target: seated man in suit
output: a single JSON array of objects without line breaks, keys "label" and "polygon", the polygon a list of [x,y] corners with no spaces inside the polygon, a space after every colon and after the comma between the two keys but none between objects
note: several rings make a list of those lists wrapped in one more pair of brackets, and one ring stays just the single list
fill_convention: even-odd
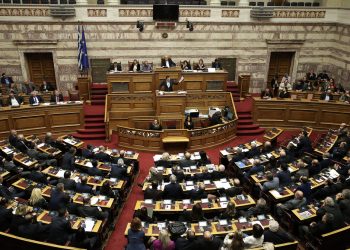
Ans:
[{"label": "seated man in suit", "polygon": [[222,66],[217,57],[212,63],[212,68],[218,69],[222,69]]},{"label": "seated man in suit", "polygon": [[81,193],[87,193],[91,194],[95,193],[96,187],[95,185],[93,189],[90,185],[87,184],[88,177],[85,175],[80,178],[80,183],[77,183],[76,186],[76,192]]},{"label": "seated man in suit", "polygon": [[37,91],[32,91],[31,96],[29,98],[29,104],[32,105],[39,105],[39,104],[44,102],[43,98],[40,96],[39,96]]},{"label": "seated man in suit", "polygon": [[1,78],[1,84],[3,84],[4,85],[6,90],[8,90],[10,87],[11,83],[13,83],[12,77],[8,76],[4,73],[2,73]]},{"label": "seated man in suit", "polygon": [[50,177],[47,177],[44,173],[40,172],[42,171],[42,167],[40,166],[35,166],[37,167],[33,168],[29,175],[28,174],[27,178],[35,182],[39,183],[48,184],[48,179],[49,181]]},{"label": "seated man in suit", "polygon": [[92,167],[89,167],[87,171],[88,175],[91,176],[103,176],[105,175],[102,170],[101,170],[97,168],[98,164],[98,161],[94,160],[92,160],[91,163],[92,163]]},{"label": "seated man in suit", "polygon": [[62,158],[61,166],[63,169],[70,170],[74,170],[75,159],[76,149],[73,147],[71,147],[68,152],[64,153],[63,157]]},{"label": "seated man in suit", "polygon": [[166,56],[164,56],[161,60],[161,67],[168,68],[172,67],[176,67],[176,65],[172,60],[170,57]]},{"label": "seated man in suit", "polygon": [[156,118],[150,125],[149,128],[149,130],[157,130],[161,131],[162,130],[162,126],[161,125]]},{"label": "seated man in suit", "polygon": [[183,168],[192,166],[196,166],[196,162],[193,160],[191,160],[191,153],[189,152],[185,152],[185,159],[181,160],[179,163],[179,165]]},{"label": "seated man in suit", "polygon": [[22,237],[24,237],[30,239],[42,241],[46,239],[49,231],[50,225],[42,224],[41,222],[37,222],[36,216],[33,216],[32,214],[28,214],[24,216],[25,222],[25,223],[19,226],[18,229],[18,235]]},{"label": "seated man in suit", "polygon": [[177,179],[175,175],[171,175],[170,178],[170,183],[166,185],[165,185],[163,193],[163,199],[179,200],[183,198],[183,190],[180,184],[177,183]]},{"label": "seated man in suit", "polygon": [[277,212],[278,216],[282,216],[283,215],[283,211],[290,211],[294,209],[299,208],[306,205],[307,203],[307,201],[302,191],[299,190],[295,192],[295,194],[294,198],[282,204],[281,203],[277,204]]},{"label": "seated man in suit", "polygon": [[43,81],[42,85],[40,87],[40,91],[43,92],[53,91],[54,90],[51,84],[46,82],[47,81]]},{"label": "seated man in suit", "polygon": [[8,106],[17,107],[23,104],[23,98],[19,96],[15,96],[14,92],[12,90],[9,94],[7,105],[8,103]]},{"label": "seated man in suit", "polygon": [[103,212],[101,208],[95,206],[91,206],[90,199],[88,198],[84,198],[83,201],[83,206],[78,207],[78,212],[79,216],[84,217],[93,217],[97,219],[102,220],[107,219],[109,214],[108,213],[107,211]]},{"label": "seated man in suit", "polygon": [[268,205],[267,204],[266,200],[263,198],[259,198],[255,206],[248,209],[246,213],[246,217],[256,216],[261,214],[265,214],[265,215],[270,212],[270,209]]},{"label": "seated man in suit", "polygon": [[50,211],[51,210],[55,210],[57,211],[62,208],[66,208],[70,200],[70,199],[69,195],[64,192],[64,184],[62,183],[58,183],[55,189],[52,190],[50,199],[49,204]]},{"label": "seated man in suit", "polygon": [[67,190],[73,190],[73,192],[76,188],[76,182],[72,179],[70,179],[71,175],[71,172],[68,170],[67,169],[64,173],[64,178],[60,178],[58,181],[58,183],[60,183],[64,184],[64,188]]},{"label": "seated man in suit", "polygon": [[196,200],[200,200],[208,197],[208,195],[205,191],[205,187],[204,183],[200,183],[195,189],[192,189],[189,193],[189,198],[194,201]]},{"label": "seated man in suit", "polygon": [[17,131],[13,129],[10,131],[10,134],[8,138],[9,143],[14,147],[17,145],[17,141],[18,139],[17,135]]},{"label": "seated man in suit", "polygon": [[166,76],[166,78],[162,81],[160,85],[159,90],[162,90],[166,92],[170,92],[174,91],[173,86],[181,83],[184,79],[184,78],[182,75],[178,81],[176,81],[172,79],[170,79],[170,76]]},{"label": "seated man in suit", "polygon": [[336,201],[343,215],[345,222],[350,223],[350,189],[344,189],[342,192],[337,194],[336,197]]},{"label": "seated man in suit", "polygon": [[25,140],[25,139],[23,134],[19,134],[18,137],[17,143],[15,147],[23,153],[27,153],[27,151],[29,148],[26,141]]},{"label": "seated man in suit", "polygon": [[33,143],[34,142],[29,142],[28,145],[27,155],[33,159],[35,159],[39,162],[40,166],[57,166],[57,161],[56,159],[52,159],[49,154],[42,152],[39,151],[38,148],[37,144]]},{"label": "seated man in suit", "polygon": [[243,174],[247,177],[252,176],[250,175],[256,174],[260,172],[264,172],[264,167],[261,163],[259,159],[254,159],[253,165],[250,170],[249,170]]},{"label": "seated man in suit", "polygon": [[110,177],[113,178],[122,179],[126,179],[127,177],[127,168],[124,164],[124,161],[121,159],[119,159],[117,164],[112,164],[111,168]]},{"label": "seated man in suit", "polygon": [[134,60],[130,65],[129,70],[130,71],[134,72],[138,72],[142,69],[140,69],[140,65],[138,61],[135,59]]},{"label": "seated man in suit", "polygon": [[327,91],[322,93],[320,97],[320,100],[328,101],[333,100],[333,95],[331,91],[332,90],[327,90]]},{"label": "seated man in suit", "polygon": [[270,220],[268,229],[264,231],[264,242],[271,242],[274,244],[281,244],[294,241],[294,239],[286,232],[281,228],[280,229],[279,223],[275,220]]},{"label": "seated man in suit", "polygon": [[100,145],[98,151],[95,155],[94,158],[99,161],[104,162],[110,162],[111,160],[110,156],[106,153],[105,152],[105,147],[101,145],[101,147]]},{"label": "seated man in suit", "polygon": [[153,201],[157,201],[161,200],[162,196],[162,192],[159,190],[158,189],[158,183],[156,182],[152,182],[151,187],[147,187],[147,188],[144,192],[144,199],[152,199]]},{"label": "seated man in suit", "polygon": [[156,166],[161,166],[165,168],[170,168],[172,165],[170,159],[170,154],[168,152],[164,152],[161,157],[161,159],[156,162],[155,161]]},{"label": "seated man in suit", "polygon": [[53,94],[52,96],[51,94],[50,101],[52,103],[56,103],[63,102],[64,100],[63,95],[57,90],[55,90]]},{"label": "seated man in suit", "polygon": [[56,244],[63,245],[69,240],[72,238],[72,234],[74,233],[73,229],[72,229],[70,221],[65,218],[68,216],[68,211],[64,208],[62,208],[58,210],[58,216],[53,217],[52,221],[50,225],[49,233],[48,242]]},{"label": "seated man in suit", "polygon": [[261,92],[261,99],[270,99],[274,96],[273,95],[272,91],[268,88],[267,88]]},{"label": "seated man in suit", "polygon": [[89,145],[88,143],[87,148],[83,148],[81,153],[83,158],[87,158],[88,159],[94,158],[93,146],[90,143]]},{"label": "seated man in suit", "polygon": [[152,64],[150,63],[146,60],[147,61],[144,61],[141,67],[141,70],[144,72],[150,72],[154,69],[152,69]]},{"label": "seated man in suit", "polygon": [[240,183],[240,180],[237,178],[236,177],[233,181],[233,186],[227,189],[225,189],[225,192],[226,196],[230,197],[234,197],[238,195],[242,194],[243,190],[243,188]]},{"label": "seated man in suit", "polygon": [[[13,154],[10,154],[5,156],[2,163],[3,163],[3,168],[9,172],[13,174],[18,174],[22,172],[23,170],[23,168],[16,165],[13,161]],[[0,165],[1,167],[1,162]]]},{"label": "seated man in suit", "polygon": [[8,201],[6,198],[2,197],[0,197],[0,231],[3,231],[9,228],[11,223],[12,217],[12,208],[6,208],[6,203],[7,205]]},{"label": "seated man in suit", "polygon": [[225,171],[226,169],[224,165],[220,164],[218,167],[218,170],[214,170],[211,174],[212,176],[212,180],[218,180],[223,179],[227,177],[227,175]]}]

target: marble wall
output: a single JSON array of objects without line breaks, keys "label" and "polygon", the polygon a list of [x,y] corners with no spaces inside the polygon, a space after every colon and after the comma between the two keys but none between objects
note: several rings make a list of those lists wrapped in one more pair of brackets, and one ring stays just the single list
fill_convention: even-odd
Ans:
[{"label": "marble wall", "polygon": [[[295,57],[292,72],[292,79],[300,78],[309,69],[320,71],[324,69],[346,86],[350,88],[350,25],[333,22],[323,23],[319,21],[311,22],[311,18],[322,19],[322,13],[318,11],[316,17],[311,13],[297,14],[288,13],[289,22],[269,22],[265,21],[233,22],[244,10],[230,9],[220,10],[221,22],[206,22],[206,16],[211,17],[218,9],[211,10],[204,9],[200,12],[182,12],[183,16],[201,15],[202,21],[194,21],[194,32],[189,32],[185,22],[180,22],[173,28],[157,28],[149,19],[149,11],[139,12],[134,16],[144,16],[145,22],[144,32],[140,32],[135,28],[136,21],[111,22],[104,19],[106,12],[89,10],[84,9],[87,13],[95,18],[93,22],[84,22],[89,58],[109,58],[113,61],[120,61],[125,65],[134,58],[152,60],[156,65],[160,63],[160,57],[164,55],[171,55],[176,63],[187,58],[194,62],[202,57],[208,65],[215,57],[232,57],[237,58],[236,75],[243,74],[251,74],[251,92],[258,92],[266,85],[268,66],[271,51],[295,51]],[[77,75],[77,21],[57,21],[43,22],[38,15],[36,20],[31,22],[23,21],[5,21],[0,18],[0,72],[6,72],[17,80],[25,80],[29,77],[24,52],[53,52],[57,84],[61,90],[66,90],[75,86]],[[124,13],[119,11],[118,16],[130,18],[130,12]],[[298,18],[298,22],[292,22],[294,15],[303,15]],[[45,17],[46,11],[34,12]],[[307,18],[307,23],[300,22],[299,18]],[[162,37],[162,33],[168,33],[167,39]],[[226,14],[228,21],[224,21]],[[284,19],[281,15],[278,19]],[[101,21],[95,20],[101,17]]]}]

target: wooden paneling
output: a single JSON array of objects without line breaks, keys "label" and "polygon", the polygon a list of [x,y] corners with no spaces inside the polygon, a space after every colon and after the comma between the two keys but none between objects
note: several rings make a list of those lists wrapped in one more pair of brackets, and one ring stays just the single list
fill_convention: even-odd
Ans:
[{"label": "wooden paneling", "polygon": [[103,59],[91,59],[90,64],[91,62],[91,71],[92,81],[97,83],[106,82],[106,73],[109,68],[110,64],[110,60],[109,58],[105,58]]},{"label": "wooden paneling", "polygon": [[48,106],[42,105],[34,107],[27,105],[23,105],[19,108],[13,109],[6,107],[1,109],[0,114],[0,138],[7,138],[10,129],[16,129],[18,133],[31,134],[42,134],[49,131],[55,134],[66,133],[70,133],[76,131],[76,129],[81,128],[83,121],[83,109],[82,104],[68,104],[62,105]]},{"label": "wooden paneling", "polygon": [[280,83],[282,77],[287,73],[289,76],[290,72],[293,58],[295,53],[293,52],[272,52],[270,57],[270,61],[268,75],[268,83],[270,83],[272,79],[275,75],[278,75],[278,79]]},{"label": "wooden paneling", "polygon": [[255,123],[257,123],[263,127],[276,127],[299,128],[306,126],[309,126],[315,129],[322,129],[327,130],[331,128],[338,128],[340,123],[350,123],[350,106],[341,102],[308,101],[304,100],[293,100],[289,99],[279,100],[278,99],[264,100],[260,98],[254,98],[253,117]]},{"label": "wooden paneling", "polygon": [[129,93],[133,94],[140,93],[153,93],[158,90],[161,82],[168,74],[172,80],[173,79],[178,80],[182,74],[184,77],[184,82],[174,86],[174,90],[186,90],[190,92],[219,91],[226,91],[226,83],[228,75],[227,71],[219,71],[211,73],[205,72],[183,72],[178,68],[172,68],[168,69],[158,69],[153,73],[135,73],[131,72],[115,73],[107,73],[108,93]]}]

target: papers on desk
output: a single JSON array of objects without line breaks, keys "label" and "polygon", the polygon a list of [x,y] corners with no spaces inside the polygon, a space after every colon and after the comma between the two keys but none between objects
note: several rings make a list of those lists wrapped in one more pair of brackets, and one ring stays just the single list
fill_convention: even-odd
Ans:
[{"label": "papers on desk", "polygon": [[195,189],[194,186],[186,186],[185,189],[187,191],[189,191]]},{"label": "papers on desk", "polygon": [[159,171],[163,171],[164,169],[164,167],[160,166],[159,166],[155,168]]},{"label": "papers on desk", "polygon": [[39,148],[44,146],[46,144],[44,143],[40,143],[38,146]]},{"label": "papers on desk", "polygon": [[77,143],[76,141],[68,138],[65,138],[63,141],[69,144],[74,145]]},{"label": "papers on desk", "polygon": [[151,199],[145,199],[144,202],[144,204],[153,204],[153,200]]},{"label": "papers on desk", "polygon": [[27,160],[23,163],[25,163],[25,165],[29,166],[34,163],[32,162],[34,161],[29,160]]},{"label": "papers on desk", "polygon": [[270,192],[274,197],[278,198],[282,197],[280,193],[276,190],[271,190]]},{"label": "papers on desk", "polygon": [[155,162],[159,161],[162,157],[162,155],[158,154],[154,155],[153,158],[154,162]]},{"label": "papers on desk", "polygon": [[198,155],[192,154],[191,156],[191,160],[200,160],[201,158],[199,155],[198,153]]},{"label": "papers on desk", "polygon": [[209,199],[207,198],[203,198],[202,200],[201,198],[201,203],[205,203],[203,204],[208,203],[209,203]]},{"label": "papers on desk", "polygon": [[251,224],[252,226],[256,224],[260,225],[263,229],[264,228],[260,221],[252,221]]},{"label": "papers on desk", "polygon": [[214,183],[217,189],[227,189],[231,187],[230,183],[226,181],[227,182],[218,181],[214,181]]},{"label": "papers on desk", "polygon": [[227,208],[228,202],[220,202],[220,207],[225,208]]},{"label": "papers on desk", "polygon": [[65,170],[62,169],[60,170],[56,173],[56,177],[63,178],[64,178],[64,176]]},{"label": "papers on desk", "polygon": [[169,199],[167,199],[163,201],[164,205],[171,205],[172,201]]},{"label": "papers on desk", "polygon": [[85,221],[85,231],[90,232],[91,232],[95,224],[95,221],[94,220],[90,218],[86,218]]},{"label": "papers on desk", "polygon": [[211,181],[209,180],[205,180],[202,182],[206,185],[212,184],[211,183]]},{"label": "papers on desk", "polygon": [[189,199],[185,199],[181,202],[183,202],[183,205],[187,205],[191,204],[191,200]]},{"label": "papers on desk", "polygon": [[273,155],[270,153],[268,153],[266,154],[268,158],[271,158]]},{"label": "papers on desk", "polygon": [[164,222],[158,222],[157,225],[160,230],[163,230],[161,229],[166,228],[166,223]]},{"label": "papers on desk", "polygon": [[86,168],[87,167],[92,168],[93,167],[92,162],[88,161],[85,163]]},{"label": "papers on desk", "polygon": [[9,148],[5,148],[3,149],[4,153],[9,154],[13,153],[13,150]]},{"label": "papers on desk", "polygon": [[329,174],[330,178],[335,179],[339,177],[339,173],[335,170],[334,169],[330,169]]},{"label": "papers on desk", "polygon": [[243,147],[242,152],[247,153],[245,152],[249,152],[249,149],[245,148],[244,149]]},{"label": "papers on desk", "polygon": [[190,166],[191,171],[192,170],[196,170],[197,168],[197,166],[193,165],[194,166]]},{"label": "papers on desk", "polygon": [[93,205],[97,204],[98,200],[99,200],[98,197],[92,197],[90,200],[90,204]]},{"label": "papers on desk", "polygon": [[220,153],[224,156],[226,156],[230,154],[230,153],[225,150],[220,150]]},{"label": "papers on desk", "polygon": [[186,181],[186,186],[193,186],[194,184],[194,182],[192,181]]},{"label": "papers on desk", "polygon": [[227,197],[219,197],[219,201],[222,202],[227,202]]},{"label": "papers on desk", "polygon": [[306,219],[312,216],[312,214],[308,211],[303,211],[305,212],[300,212],[299,215],[302,219]]}]

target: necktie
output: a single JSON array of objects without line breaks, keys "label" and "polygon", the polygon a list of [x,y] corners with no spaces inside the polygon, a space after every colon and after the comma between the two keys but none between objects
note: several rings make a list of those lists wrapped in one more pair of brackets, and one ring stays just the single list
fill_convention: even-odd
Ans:
[{"label": "necktie", "polygon": [[34,97],[34,100],[36,104],[38,104],[38,100],[37,97]]},{"label": "necktie", "polygon": [[56,103],[60,102],[59,101],[59,97],[57,95],[56,97]]}]

